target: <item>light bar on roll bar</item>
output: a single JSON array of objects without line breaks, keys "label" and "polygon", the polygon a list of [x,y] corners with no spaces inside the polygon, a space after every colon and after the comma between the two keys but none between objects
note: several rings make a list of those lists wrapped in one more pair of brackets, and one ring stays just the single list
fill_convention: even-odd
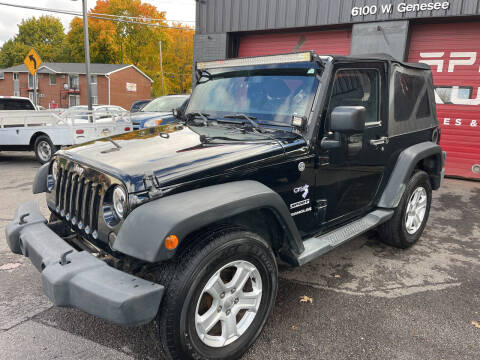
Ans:
[{"label": "light bar on roll bar", "polygon": [[265,65],[287,63],[303,62],[307,62],[312,61],[312,52],[302,52],[300,53],[292,53],[288,54],[272,55],[256,57],[249,57],[232,59],[211,61],[207,62],[197,62],[197,69],[200,70],[235,67],[246,66]]}]

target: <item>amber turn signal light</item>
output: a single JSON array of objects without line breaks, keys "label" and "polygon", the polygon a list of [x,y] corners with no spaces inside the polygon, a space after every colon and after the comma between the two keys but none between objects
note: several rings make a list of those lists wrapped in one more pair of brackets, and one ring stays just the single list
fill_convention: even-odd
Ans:
[{"label": "amber turn signal light", "polygon": [[178,246],[179,242],[179,240],[177,236],[175,235],[170,235],[166,237],[164,243],[165,247],[169,250],[173,250],[174,249]]},{"label": "amber turn signal light", "polygon": [[160,119],[156,120],[156,126],[162,125],[161,124],[163,120],[164,119]]}]

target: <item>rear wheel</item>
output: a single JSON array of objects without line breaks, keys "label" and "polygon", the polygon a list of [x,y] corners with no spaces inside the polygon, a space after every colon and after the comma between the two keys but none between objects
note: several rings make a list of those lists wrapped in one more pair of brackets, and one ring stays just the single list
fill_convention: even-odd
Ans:
[{"label": "rear wheel", "polygon": [[417,171],[409,180],[402,198],[392,218],[384,224],[380,226],[379,230],[382,241],[390,245],[401,248],[407,248],[416,243],[421,236],[428,220],[432,196],[432,190],[429,175],[423,171]]},{"label": "rear wheel", "polygon": [[159,271],[159,282],[167,286],[157,319],[159,328],[161,348],[166,359],[236,359],[242,356],[258,337],[274,305],[277,289],[277,267],[274,255],[268,244],[256,234],[239,229],[222,230],[202,235],[193,247],[183,252],[175,262],[167,265]]},{"label": "rear wheel", "polygon": [[43,164],[49,161],[52,157],[55,151],[55,148],[49,137],[45,135],[39,135],[35,141],[34,145],[34,149],[36,157],[36,158],[39,162]]}]

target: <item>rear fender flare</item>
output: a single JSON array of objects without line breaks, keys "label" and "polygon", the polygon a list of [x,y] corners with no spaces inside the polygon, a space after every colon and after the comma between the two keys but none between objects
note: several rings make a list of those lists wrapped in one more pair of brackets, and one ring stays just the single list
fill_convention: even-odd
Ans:
[{"label": "rear fender flare", "polygon": [[112,246],[114,250],[147,262],[157,262],[172,258],[175,254],[175,250],[167,250],[164,245],[164,239],[170,235],[176,235],[181,243],[188,235],[209,225],[255,209],[268,209],[273,211],[287,235],[288,247],[294,252],[300,253],[304,250],[300,235],[285,203],[278,193],[258,182],[249,180],[233,182],[196,189],[154,200],[135,209],[127,216]]},{"label": "rear fender flare", "polygon": [[401,200],[407,184],[415,168],[422,160],[433,156],[435,159],[435,167],[429,173],[432,183],[432,189],[439,189],[443,172],[444,155],[440,146],[432,142],[423,142],[409,147],[402,151],[398,157],[397,161],[378,203],[378,207],[385,208],[396,208]]}]

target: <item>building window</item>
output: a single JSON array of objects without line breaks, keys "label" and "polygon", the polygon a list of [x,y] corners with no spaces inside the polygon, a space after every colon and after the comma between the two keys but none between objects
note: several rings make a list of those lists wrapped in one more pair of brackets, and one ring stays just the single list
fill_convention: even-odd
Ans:
[{"label": "building window", "polygon": [[56,74],[49,74],[49,84],[52,85],[56,85]]},{"label": "building window", "polygon": [[98,105],[98,96],[92,96],[92,105]]},{"label": "building window", "polygon": [[79,76],[77,75],[71,75],[70,73],[69,78],[69,85],[70,89],[79,89]]},{"label": "building window", "polygon": [[91,85],[96,85],[97,83],[97,75],[91,75]]},{"label": "building window", "polygon": [[13,96],[18,96],[19,98],[20,94],[20,91],[18,90],[14,90],[14,92]]},{"label": "building window", "polygon": [[80,96],[78,95],[69,95],[69,107],[76,106],[80,105]]},{"label": "building window", "polygon": [[13,73],[13,80],[18,80],[19,78],[19,74],[17,73]]},{"label": "building window", "polygon": [[4,73],[2,72],[0,72],[0,80],[4,80]]}]

